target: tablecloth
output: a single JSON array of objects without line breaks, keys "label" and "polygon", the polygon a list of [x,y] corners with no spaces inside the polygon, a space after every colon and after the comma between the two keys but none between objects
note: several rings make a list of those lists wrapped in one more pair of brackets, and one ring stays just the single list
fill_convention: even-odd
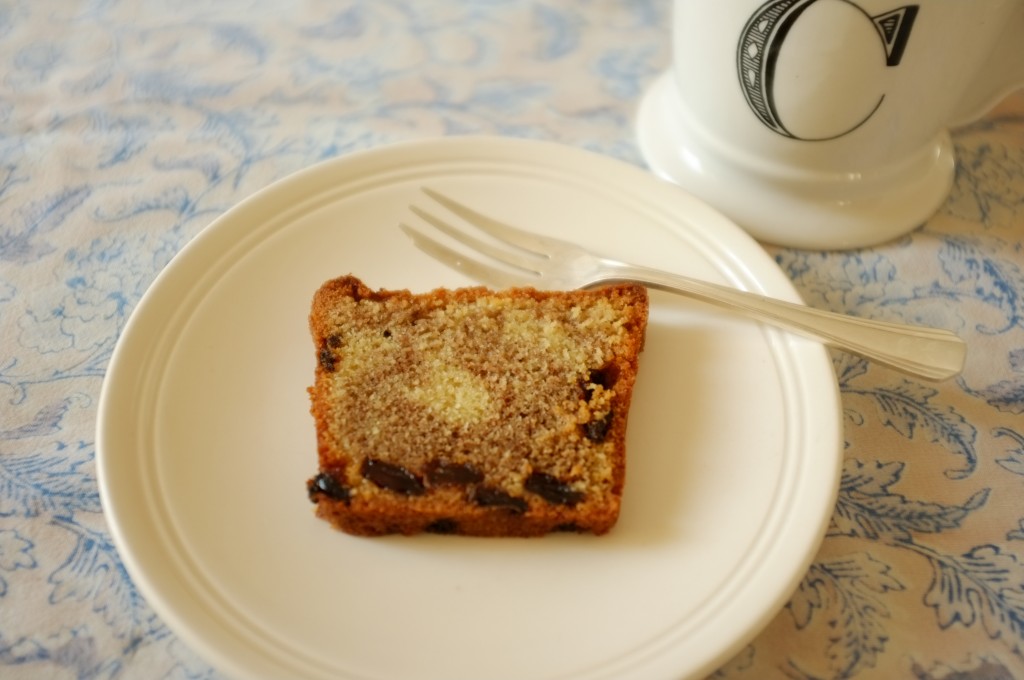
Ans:
[{"label": "tablecloth", "polygon": [[[261,187],[318,161],[401,140],[479,133],[552,140],[642,165],[632,125],[641,94],[671,60],[669,0],[407,0],[162,2],[158,0],[12,0],[0,4],[0,495],[0,678],[219,678],[219,673],[187,647],[152,610],[130,579],[111,540],[97,489],[95,424],[101,384],[113,349],[141,295],[176,252],[220,214]],[[824,544],[792,598],[761,634],[712,676],[718,678],[989,680],[1024,677],[1024,94],[1018,91],[977,122],[953,132],[959,164],[948,201],[922,228],[889,244],[862,250],[824,253],[765,246],[810,305],[852,314],[946,327],[969,341],[969,357],[961,377],[929,384],[839,353],[832,354],[844,409],[845,461],[838,502]]]}]

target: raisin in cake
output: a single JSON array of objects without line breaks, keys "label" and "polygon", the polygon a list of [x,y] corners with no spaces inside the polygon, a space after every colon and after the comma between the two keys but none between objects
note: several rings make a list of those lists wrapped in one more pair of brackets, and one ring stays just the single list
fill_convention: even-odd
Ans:
[{"label": "raisin in cake", "polygon": [[318,440],[319,473],[308,482],[308,492],[319,516],[346,532],[362,535],[430,532],[488,536],[534,536],[554,531],[607,532],[617,520],[624,480],[626,423],[649,311],[646,289],[637,285],[618,285],[590,291],[545,292],[524,288],[495,292],[484,288],[440,289],[425,294],[371,289],[352,276],[326,282],[315,294],[309,322],[317,357],[314,385],[309,389]]}]

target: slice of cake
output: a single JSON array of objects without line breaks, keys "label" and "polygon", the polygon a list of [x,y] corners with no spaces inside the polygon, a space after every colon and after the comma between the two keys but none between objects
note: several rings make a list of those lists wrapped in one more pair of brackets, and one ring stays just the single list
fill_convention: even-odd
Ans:
[{"label": "slice of cake", "polygon": [[642,285],[617,285],[590,291],[544,292],[526,288],[495,292],[484,288],[440,289],[424,294],[371,289],[352,276],[330,280],[315,293],[309,322],[317,359],[314,384],[309,390],[318,439],[319,472],[306,487],[319,516],[346,532],[362,535],[429,532],[489,536],[533,536],[555,531],[606,533],[617,520],[624,480],[627,418],[648,316],[648,296]]}]

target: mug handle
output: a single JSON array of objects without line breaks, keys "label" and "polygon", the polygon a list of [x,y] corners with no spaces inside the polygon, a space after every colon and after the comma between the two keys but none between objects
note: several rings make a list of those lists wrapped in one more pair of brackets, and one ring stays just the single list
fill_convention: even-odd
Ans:
[{"label": "mug handle", "polygon": [[977,120],[1013,91],[1024,86],[1024,0],[1018,0],[1014,11],[985,65],[974,84],[964,95],[961,106],[954,114],[950,127],[958,127]]}]

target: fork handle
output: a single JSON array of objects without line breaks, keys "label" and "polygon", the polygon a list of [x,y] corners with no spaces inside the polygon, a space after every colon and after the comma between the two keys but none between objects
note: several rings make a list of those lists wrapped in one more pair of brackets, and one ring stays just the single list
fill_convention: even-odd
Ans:
[{"label": "fork handle", "polygon": [[684,295],[723,307],[739,310],[770,325],[819,341],[826,345],[928,380],[943,380],[957,375],[963,368],[966,356],[966,343],[948,330],[866,319],[817,309],[667,272],[610,261],[604,261],[623,280],[633,281],[657,289]]}]

